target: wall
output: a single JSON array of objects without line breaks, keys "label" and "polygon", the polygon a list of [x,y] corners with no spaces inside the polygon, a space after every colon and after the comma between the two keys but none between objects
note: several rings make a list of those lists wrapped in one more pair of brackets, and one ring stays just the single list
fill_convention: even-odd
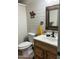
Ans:
[{"label": "wall", "polygon": [[[23,4],[24,2],[27,6],[26,5],[27,9],[27,32],[32,32],[36,33],[37,28],[40,22],[40,21],[44,21],[44,24],[43,29],[45,29],[45,10],[46,6],[55,5],[53,4],[58,4],[59,2],[59,0],[54,0],[56,1],[52,0],[50,0],[52,1],[48,3],[44,0],[23,0]],[[31,19],[29,13],[30,11],[34,11],[36,13],[36,17],[33,19]]]},{"label": "wall", "polygon": [[24,38],[27,34],[27,23],[26,10],[26,6],[22,4],[18,4],[18,44],[22,42],[24,39]]}]

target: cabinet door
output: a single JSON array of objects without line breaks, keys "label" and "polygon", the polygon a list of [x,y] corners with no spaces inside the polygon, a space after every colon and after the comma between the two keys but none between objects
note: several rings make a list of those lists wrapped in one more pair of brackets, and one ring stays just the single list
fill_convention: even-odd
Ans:
[{"label": "cabinet door", "polygon": [[47,58],[45,59],[57,59],[57,56],[56,55],[49,52],[47,52]]},{"label": "cabinet door", "polygon": [[35,55],[35,59],[44,59],[40,57],[36,55]]},{"label": "cabinet door", "polygon": [[34,49],[36,59],[40,58],[43,59],[44,56],[43,51],[41,48],[35,46]]}]

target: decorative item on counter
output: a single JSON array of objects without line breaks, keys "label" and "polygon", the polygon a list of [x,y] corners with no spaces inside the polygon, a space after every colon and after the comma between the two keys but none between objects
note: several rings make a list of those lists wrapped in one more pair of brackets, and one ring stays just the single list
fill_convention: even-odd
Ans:
[{"label": "decorative item on counter", "polygon": [[49,33],[48,31],[46,34],[46,37],[50,37],[51,35],[50,31]]},{"label": "decorative item on counter", "polygon": [[43,27],[42,27],[44,23],[45,22],[41,21],[37,29],[36,35],[40,35],[44,34]]},{"label": "decorative item on counter", "polygon": [[30,13],[30,17],[33,18],[35,18],[35,14],[36,15],[34,11],[31,11]]},{"label": "decorative item on counter", "polygon": [[50,37],[50,34],[46,34],[46,37]]}]

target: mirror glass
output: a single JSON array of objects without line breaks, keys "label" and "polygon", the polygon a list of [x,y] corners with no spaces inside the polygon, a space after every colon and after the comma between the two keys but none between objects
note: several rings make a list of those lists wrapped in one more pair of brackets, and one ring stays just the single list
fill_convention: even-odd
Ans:
[{"label": "mirror glass", "polygon": [[60,11],[59,13],[60,8],[59,10],[59,4],[57,4],[55,5],[46,7],[46,29],[49,30],[57,30],[58,32],[59,24],[59,20],[60,18],[59,17],[60,13],[59,15]]},{"label": "mirror glass", "polygon": [[49,13],[49,20],[50,26],[58,26],[58,9],[54,9],[56,10],[50,10]]}]

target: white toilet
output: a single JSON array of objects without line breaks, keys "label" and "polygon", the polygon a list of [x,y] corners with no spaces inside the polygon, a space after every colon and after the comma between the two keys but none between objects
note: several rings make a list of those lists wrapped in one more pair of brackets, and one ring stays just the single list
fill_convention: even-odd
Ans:
[{"label": "white toilet", "polygon": [[22,50],[22,55],[25,57],[30,57],[28,56],[33,57],[33,51],[32,46],[33,42],[32,44],[33,41],[33,37],[35,37],[35,34],[33,33],[28,33],[29,42],[27,41],[23,42],[18,45],[18,48],[21,52]]}]

